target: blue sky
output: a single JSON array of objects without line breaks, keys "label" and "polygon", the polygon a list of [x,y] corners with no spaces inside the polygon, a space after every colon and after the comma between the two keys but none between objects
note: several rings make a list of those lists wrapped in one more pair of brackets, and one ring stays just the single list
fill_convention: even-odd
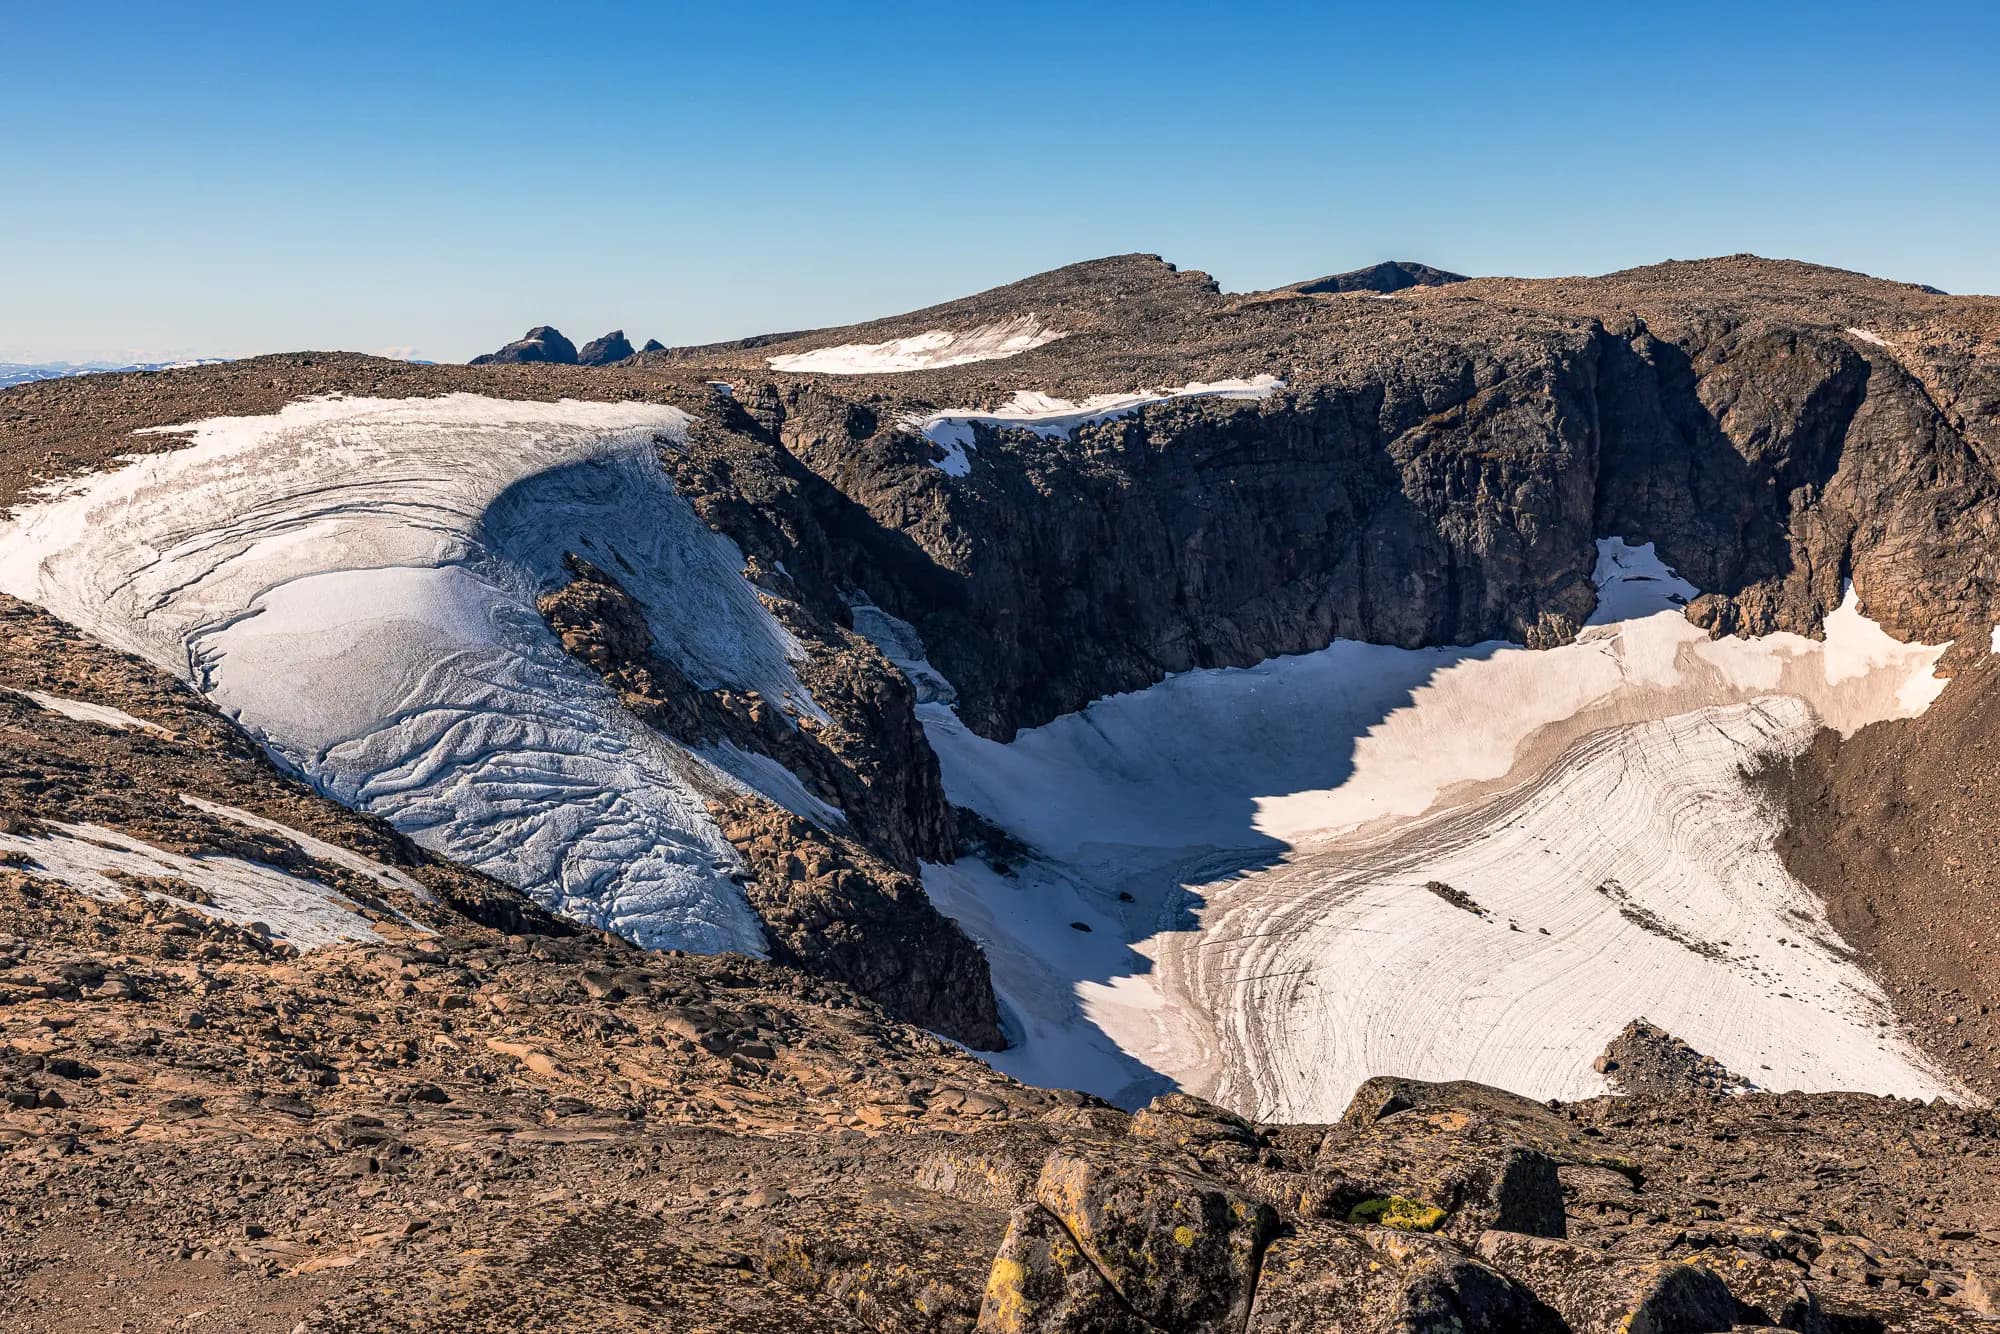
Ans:
[{"label": "blue sky", "polygon": [[13,124],[0,165],[0,359],[132,358],[336,347],[458,360],[551,321],[579,341],[611,328],[676,343],[843,322],[908,309],[1096,254],[1152,250],[1245,291],[1397,256],[1475,273],[1558,274],[1743,250],[1805,258],[1962,291],[2000,292],[2000,8],[1967,4],[1843,5],[734,4],[66,5],[0,0],[0,74]]}]

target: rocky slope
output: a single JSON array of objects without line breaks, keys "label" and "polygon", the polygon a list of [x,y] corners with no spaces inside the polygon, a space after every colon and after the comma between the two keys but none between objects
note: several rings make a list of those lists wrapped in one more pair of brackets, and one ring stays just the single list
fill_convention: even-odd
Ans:
[{"label": "rocky slope", "polygon": [[784,717],[759,693],[694,680],[614,560],[576,548],[531,593],[529,619],[667,746],[734,751],[783,783],[707,794],[769,960],[653,953],[569,923],[288,777],[200,694],[13,599],[0,612],[0,1308],[5,1328],[1090,1330],[1955,1328],[1993,1312],[1999,1195],[1990,1112],[1853,1095],[1731,1094],[1743,1081],[1655,1027],[1634,1025],[1599,1063],[1629,1095],[1553,1106],[1474,1086],[1371,1081],[1341,1125],[1257,1125],[1179,1094],[1136,1113],[1010,1081],[925,1029],[989,1050],[1018,1035],[978,948],[923,890],[930,869],[965,857],[1002,876],[1039,855],[951,803],[921,720],[948,699],[973,733],[998,740],[1186,668],[1244,666],[1349,639],[1404,646],[1571,642],[1596,607],[1599,538],[1642,540],[1701,591],[1686,614],[1712,633],[1820,632],[1850,582],[1865,613],[1901,637],[1954,642],[1951,687],[1922,716],[1823,739],[1764,780],[1786,821],[1779,849],[1942,1067],[1973,1090],[1993,1088],[1989,799],[1980,776],[2000,562],[1992,534],[2000,431],[2000,303],[1746,256],[1587,279],[1450,281],[1421,267],[1241,295],[1148,256],[1122,256],[856,327],[584,360],[550,328],[466,368],[306,353],[158,374],[37,383],[0,393],[0,504],[32,506],[37,486],[185,447],[185,437],[133,432],[222,415],[264,416],[311,395],[660,404],[690,418],[651,458],[704,525],[734,541],[756,601],[800,648],[797,676],[825,717]]},{"label": "rocky slope", "polygon": [[1821,893],[1843,938],[1865,954],[1895,990],[1901,1007],[1936,1054],[1988,1097],[2000,1092],[2000,888],[1994,850],[2000,847],[2000,793],[1996,793],[1996,701],[2000,701],[2000,662],[1989,651],[1970,654],[1944,695],[1918,719],[1872,726],[1845,740],[1824,732],[1810,752],[1765,776],[1789,815],[1780,849],[1795,875]]}]

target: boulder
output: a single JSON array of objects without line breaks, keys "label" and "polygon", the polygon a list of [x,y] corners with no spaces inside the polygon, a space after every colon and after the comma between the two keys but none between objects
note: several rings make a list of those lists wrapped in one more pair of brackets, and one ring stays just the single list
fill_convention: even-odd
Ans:
[{"label": "boulder", "polygon": [[1308,1223],[1272,1243],[1264,1260],[1248,1334],[1316,1334],[1337,1329],[1345,1334],[1533,1334],[1562,1328],[1555,1315],[1518,1284],[1455,1245],[1438,1238],[1407,1236],[1328,1223]]},{"label": "boulder", "polygon": [[1519,1283],[1556,1311],[1572,1334],[1721,1334],[1737,1325],[1738,1306],[1722,1276],[1697,1261],[1668,1259],[1629,1262],[1557,1240],[1491,1230],[1479,1238],[1476,1249],[1480,1258]]},{"label": "boulder", "polygon": [[[1435,1106],[1399,1112],[1372,1124],[1335,1126],[1321,1143],[1313,1174],[1340,1185],[1320,1193],[1330,1211],[1345,1208],[1350,1221],[1405,1220],[1405,1230],[1444,1230],[1467,1243],[1489,1228],[1559,1238],[1567,1233],[1561,1168],[1571,1155],[1564,1127],[1548,1125],[1544,1108],[1529,1117]],[[1366,1192],[1358,1201],[1354,1196],[1356,1186]],[[1408,1220],[1425,1219],[1422,1228]],[[1442,1211],[1433,1219],[1426,1209]]]},{"label": "boulder", "polygon": [[1154,1334],[1149,1326],[1132,1312],[1057,1220],[1038,1204],[1017,1207],[991,1270],[981,1304],[977,1327],[981,1334]]},{"label": "boulder", "polygon": [[1058,1149],[1049,1155],[1036,1186],[1036,1201],[1059,1221],[1080,1250],[1139,1317],[1165,1329],[1195,1334],[1244,1328],[1263,1252],[1278,1223],[1274,1210],[1217,1182],[1128,1151]]},{"label": "boulder", "polygon": [[1131,1118],[1130,1134],[1136,1138],[1160,1141],[1203,1157],[1215,1153],[1239,1159],[1254,1156],[1262,1140],[1257,1128],[1243,1118],[1216,1105],[1184,1093],[1174,1092],[1161,1095]]}]

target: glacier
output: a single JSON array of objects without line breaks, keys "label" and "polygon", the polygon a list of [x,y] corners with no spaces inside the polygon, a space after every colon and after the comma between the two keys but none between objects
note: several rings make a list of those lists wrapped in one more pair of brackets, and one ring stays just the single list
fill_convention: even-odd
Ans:
[{"label": "glacier", "polygon": [[164,429],[187,443],[42,490],[0,525],[0,587],[182,677],[245,727],[283,764],[340,802],[381,816],[424,846],[517,886],[551,909],[651,946],[762,953],[763,933],[734,877],[744,868],[707,813],[707,800],[769,779],[772,799],[799,808],[806,794],[741,754],[680,748],[623,710],[609,687],[567,655],[536,609],[536,596],[564,579],[563,556],[574,552],[612,573],[644,607],[658,648],[701,686],[755,690],[786,716],[824,718],[792,669],[802,651],[743,578],[741,552],[704,525],[670,484],[655,454],[685,438],[686,414],[649,403],[516,402],[456,394],[432,399],[314,398],[263,416],[220,418]]},{"label": "glacier", "polygon": [[[1932,672],[1945,647],[1899,643],[1862,615],[1852,589],[1817,640],[1791,634],[1711,641],[1681,610],[1694,591],[1645,546],[1610,537],[1598,545],[1599,609],[1574,643],[1542,651],[1505,643],[1412,650],[1348,641],[1248,668],[1185,671],[997,743],[968,731],[936,692],[920,710],[951,796],[1029,844],[1037,854],[1003,874],[976,859],[925,867],[925,887],[987,949],[1017,1047],[991,1058],[999,1068],[1033,1082],[1085,1088],[1130,1105],[1177,1086],[1267,1120],[1335,1120],[1361,1079],[1377,1074],[1479,1079],[1539,1097],[1580,1098],[1607,1089],[1591,1062],[1626,1022],[1643,1015],[1765,1088],[1953,1095],[1958,1087],[1899,1035],[1887,1000],[1772,850],[1778,822],[1749,773],[1801,751],[1823,723],[1840,731],[1921,712],[1944,687]],[[936,675],[906,626],[884,648],[912,674]]]}]

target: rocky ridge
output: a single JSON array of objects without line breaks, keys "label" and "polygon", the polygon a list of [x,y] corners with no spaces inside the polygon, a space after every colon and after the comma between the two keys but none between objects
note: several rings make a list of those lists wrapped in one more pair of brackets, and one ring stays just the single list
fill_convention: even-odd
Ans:
[{"label": "rocky ridge", "polygon": [[[1635,1076],[1631,1095],[1554,1108],[1476,1086],[1372,1081],[1340,1126],[1261,1126],[1176,1094],[1136,1114],[1011,1083],[908,1021],[988,1042],[1001,1034],[982,961],[909,875],[959,841],[904,678],[852,628],[859,597],[914,625],[972,725],[996,737],[1186,665],[1239,665],[1347,635],[1405,643],[1564,639],[1590,610],[1587,551],[1607,531],[1647,540],[1708,593],[1690,613],[1713,630],[1813,629],[1852,579],[1867,612],[1903,635],[1956,639],[1954,683],[1926,717],[1823,742],[1772,789],[1792,809],[1790,861],[1965,1080],[1982,1070],[1985,795],[1978,772],[1994,593],[1995,303],[1747,257],[1572,281],[1472,280],[1390,293],[1232,294],[1148,257],[1120,257],[856,329],[648,353],[609,368],[526,362],[433,368],[314,353],[0,394],[0,496],[176,440],[131,431],[328,392],[647,399],[686,407],[697,424],[660,462],[709,524],[737,540],[766,603],[809,651],[800,675],[835,722],[817,734],[768,729],[751,702],[693,689],[650,654],[613,578],[578,559],[541,608],[566,646],[662,731],[763,747],[845,815],[834,829],[751,802],[714,811],[744,859],[775,962],[652,955],[572,927],[291,782],[195,695],[18,604],[0,605],[0,831],[22,839],[85,823],[185,856],[269,864],[347,898],[374,936],[308,951],[205,910],[201,883],[150,881],[103,900],[51,882],[31,858],[0,868],[0,1302],[10,1329],[187,1328],[1079,1329],[1958,1328],[1994,1310],[1992,1113],[1849,1095],[1744,1094],[1664,1033],[1630,1031],[1604,1060]],[[996,405],[1024,384],[1071,397],[1256,374],[1286,381],[1263,402],[1172,401],[1054,435],[980,427],[965,476],[943,474],[912,416]],[[771,373],[772,350],[901,337],[1032,313],[1065,336],[1002,361],[870,377]],[[405,872],[425,893],[392,892],[307,843],[181,800],[186,793]],[[63,714],[21,690],[119,711],[151,728]]]}]

